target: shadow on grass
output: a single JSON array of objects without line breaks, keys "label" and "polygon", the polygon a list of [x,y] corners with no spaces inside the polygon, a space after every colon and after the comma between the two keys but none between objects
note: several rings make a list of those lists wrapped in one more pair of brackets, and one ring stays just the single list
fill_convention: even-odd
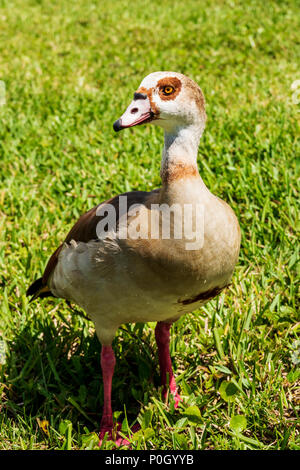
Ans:
[{"label": "shadow on grass", "polygon": [[[66,309],[62,302],[48,314],[30,316],[21,329],[15,331],[15,336],[7,346],[7,361],[1,372],[2,380],[6,384],[5,391],[6,398],[2,408],[12,419],[21,415],[24,421],[40,418],[48,420],[51,426],[57,429],[61,420],[68,419],[79,432],[86,426],[90,432],[99,430],[103,401],[103,388],[100,361],[101,346],[91,323]],[[123,420],[125,408],[129,425],[136,419],[141,404],[147,404],[153,390],[153,380],[158,386],[159,380],[156,361],[150,349],[141,340],[144,325],[136,325],[124,330],[119,330],[113,344],[117,362],[113,379],[112,398],[113,410],[122,414],[118,420]]]}]

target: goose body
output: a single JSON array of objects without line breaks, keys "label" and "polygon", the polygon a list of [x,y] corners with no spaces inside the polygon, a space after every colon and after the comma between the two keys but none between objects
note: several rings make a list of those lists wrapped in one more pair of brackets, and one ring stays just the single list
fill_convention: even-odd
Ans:
[{"label": "goose body", "polygon": [[[197,153],[206,118],[203,95],[198,85],[184,75],[173,72],[155,72],[146,77],[134,95],[134,99],[123,115],[113,126],[116,131],[139,124],[150,122],[164,128],[165,137],[161,169],[162,188],[149,192],[138,191],[119,195],[97,206],[82,216],[70,232],[65,241],[50,258],[43,277],[28,288],[28,294],[39,296],[53,295],[73,301],[83,308],[94,322],[97,334],[102,345],[101,361],[104,381],[111,382],[113,366],[107,368],[107,364],[114,364],[111,343],[119,326],[125,323],[158,321],[156,332],[163,383],[166,387],[168,374],[171,392],[179,399],[171,368],[168,347],[170,325],[185,313],[193,311],[220,293],[229,283],[237,261],[240,247],[240,230],[236,216],[228,205],[209,191],[199,174],[197,166]],[[111,437],[112,419],[108,385],[108,396],[104,390],[104,408],[100,436],[107,431]]]},{"label": "goose body", "polygon": [[[169,321],[177,319],[184,313],[194,310],[220,292],[229,283],[237,259],[238,249],[238,228],[233,211],[209,192],[199,178],[197,182],[199,191],[194,191],[204,205],[204,232],[210,235],[205,238],[203,248],[199,250],[185,250],[185,246],[190,240],[151,240],[150,238],[126,239],[113,238],[113,234],[102,240],[96,238],[86,242],[74,242],[64,245],[59,255],[57,264],[49,281],[49,287],[55,296],[72,300],[86,310],[96,326],[98,336],[102,344],[110,344],[118,327],[122,324],[130,322]],[[140,219],[148,226],[151,210],[148,201],[152,200],[161,205],[160,192],[138,194],[136,200],[142,206]]]}]

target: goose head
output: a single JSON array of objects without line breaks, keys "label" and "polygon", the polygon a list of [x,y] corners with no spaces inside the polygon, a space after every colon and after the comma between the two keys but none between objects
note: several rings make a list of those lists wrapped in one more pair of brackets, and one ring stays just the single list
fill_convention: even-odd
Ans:
[{"label": "goose head", "polygon": [[194,81],[182,74],[174,72],[154,72],[145,77],[134,94],[133,100],[124,113],[113,125],[115,132],[119,131],[123,129],[143,124],[150,123],[160,126],[169,134],[173,134],[177,129],[192,126],[196,126],[202,135],[204,129],[206,118],[204,97],[200,88]]}]

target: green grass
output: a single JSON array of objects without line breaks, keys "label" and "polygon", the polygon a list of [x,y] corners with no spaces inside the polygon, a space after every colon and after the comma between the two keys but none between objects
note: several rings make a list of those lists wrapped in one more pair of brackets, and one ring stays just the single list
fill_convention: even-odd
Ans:
[{"label": "green grass", "polygon": [[[297,413],[299,405],[299,354],[297,339],[299,316],[296,306],[297,226],[297,187],[296,158],[299,154],[299,104],[293,104],[291,84],[300,77],[300,9],[296,1],[224,0],[184,1],[100,1],[0,0],[0,79],[6,84],[6,105],[0,106],[0,280],[1,286],[0,333],[6,345],[6,357],[0,366],[0,449],[61,449],[96,448],[102,401],[102,387],[99,354],[100,346],[91,323],[71,311],[64,301],[46,300],[29,304],[25,291],[30,282],[42,274],[47,260],[79,215],[106,198],[128,190],[150,190],[160,185],[159,172],[163,133],[152,126],[136,128],[116,135],[111,126],[129,103],[134,91],[144,76],[156,70],[175,70],[188,75],[200,84],[206,97],[208,121],[199,151],[199,170],[210,190],[230,203],[239,219],[242,231],[242,244],[240,258],[230,289],[199,311],[181,318],[173,328],[171,353],[183,402],[177,410],[162,403],[158,386],[159,374],[152,325],[130,325],[119,331],[114,342],[117,362],[113,385],[113,407],[131,424],[137,418],[143,428],[131,447],[141,449],[300,449]],[[43,432],[43,419],[49,423]]]}]

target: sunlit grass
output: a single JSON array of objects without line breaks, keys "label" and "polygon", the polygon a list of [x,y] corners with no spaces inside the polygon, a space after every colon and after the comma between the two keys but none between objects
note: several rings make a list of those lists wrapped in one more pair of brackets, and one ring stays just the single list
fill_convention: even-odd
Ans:
[{"label": "sunlit grass", "polygon": [[[113,386],[113,408],[131,423],[137,418],[143,429],[133,440],[133,449],[300,449],[297,421],[299,405],[299,356],[297,338],[299,319],[296,303],[297,283],[297,177],[296,159],[299,155],[299,106],[292,102],[291,84],[299,78],[299,46],[300,10],[296,2],[224,1],[156,1],[112,2],[0,0],[0,42],[4,45],[0,57],[0,78],[5,84],[7,104],[0,106],[0,278],[1,286],[0,335],[6,346],[6,356],[0,365],[0,449],[61,449],[96,448],[102,402],[102,388],[98,341],[94,334],[93,324],[73,313],[63,301],[46,300],[29,304],[24,292],[31,281],[41,275],[48,259],[79,215],[108,197],[129,190],[150,190],[160,185],[159,170],[163,135],[160,129],[149,127],[136,128],[116,135],[111,126],[124,110],[143,77],[156,70],[175,70],[186,74],[198,82],[206,96],[208,121],[199,151],[199,170],[210,190],[230,203],[239,219],[242,231],[242,245],[239,263],[229,289],[202,309],[180,319],[173,328],[171,351],[179,387],[184,400],[177,410],[162,403],[159,391],[159,373],[152,325],[128,325],[118,332],[114,344],[117,360]],[[230,382],[231,395],[227,393],[223,381]],[[237,415],[246,419],[231,419]]]}]

